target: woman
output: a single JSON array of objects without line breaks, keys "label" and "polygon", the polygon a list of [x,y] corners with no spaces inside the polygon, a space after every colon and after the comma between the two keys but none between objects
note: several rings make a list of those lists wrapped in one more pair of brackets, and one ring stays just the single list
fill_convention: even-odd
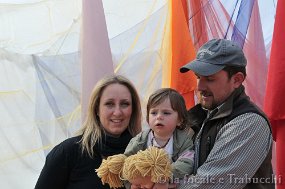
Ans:
[{"label": "woman", "polygon": [[93,189],[98,188],[102,189],[109,188],[108,185],[103,185],[95,170],[100,166],[102,159],[115,154],[123,153],[131,138],[141,131],[141,109],[139,97],[134,87],[129,80],[121,76],[109,76],[99,81],[93,89],[90,100],[86,119],[78,136],[68,139],[56,146],[47,156],[45,164],[35,187],[35,189],[78,189],[76,188]]}]

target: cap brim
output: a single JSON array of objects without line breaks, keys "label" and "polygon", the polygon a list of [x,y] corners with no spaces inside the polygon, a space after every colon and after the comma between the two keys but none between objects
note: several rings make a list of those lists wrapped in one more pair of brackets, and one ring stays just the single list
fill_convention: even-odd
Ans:
[{"label": "cap brim", "polygon": [[222,65],[216,65],[208,63],[203,62],[198,60],[195,60],[187,64],[180,68],[180,72],[183,73],[187,72],[187,71],[191,70],[197,74],[203,76],[207,76],[212,75],[218,72],[224,68],[226,66]]}]

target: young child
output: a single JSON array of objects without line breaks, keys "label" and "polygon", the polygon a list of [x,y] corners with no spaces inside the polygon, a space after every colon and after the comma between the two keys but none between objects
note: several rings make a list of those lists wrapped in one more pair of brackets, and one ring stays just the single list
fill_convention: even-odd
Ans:
[{"label": "young child", "polygon": [[[153,93],[149,98],[147,105],[147,114],[146,118],[150,128],[144,131],[143,131],[132,139],[126,149],[124,155],[129,156],[135,154],[140,150],[144,150],[152,146],[162,149],[163,148],[168,154],[172,162],[172,173],[175,180],[182,179],[187,175],[191,174],[193,170],[194,155],[192,138],[195,132],[188,126],[188,115],[184,99],[176,90],[169,88],[162,88]],[[160,183],[156,183],[154,188],[164,188]]]},{"label": "young child", "polygon": [[[109,157],[107,160],[103,161],[99,169],[96,170],[100,176],[103,183],[107,183],[113,188],[121,186],[121,180],[127,180],[132,184],[131,187],[133,189],[142,187],[147,188],[164,189],[169,187],[168,182],[169,180],[176,181],[184,178],[192,173],[193,169],[194,156],[192,136],[195,134],[188,124],[188,115],[184,99],[176,90],[169,88],[162,88],[153,93],[148,99],[147,108],[147,114],[146,119],[150,128],[138,134],[138,135],[131,139],[124,153],[119,155]],[[154,147],[167,152],[169,161],[171,162],[172,178],[167,180],[163,179],[159,180],[144,176],[140,177],[134,177],[131,179],[125,176],[120,175],[121,173],[120,169],[124,168],[124,160],[126,157],[130,157],[142,151]],[[126,169],[131,173],[136,169],[133,167]],[[125,183],[126,188],[130,187],[128,183]]]}]

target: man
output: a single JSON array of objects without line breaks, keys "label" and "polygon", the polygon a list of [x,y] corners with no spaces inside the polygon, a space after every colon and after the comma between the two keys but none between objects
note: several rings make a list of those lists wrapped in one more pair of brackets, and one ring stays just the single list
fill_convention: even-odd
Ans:
[{"label": "man", "polygon": [[263,188],[270,189],[274,188],[274,176],[272,172],[271,158],[272,138],[271,129],[268,121],[264,113],[250,101],[244,90],[243,82],[246,76],[246,67],[247,61],[242,50],[238,45],[231,41],[223,39],[213,39],[202,46],[198,51],[196,59],[179,69],[183,73],[191,70],[197,75],[197,95],[200,103],[191,109],[189,112],[190,119],[196,132],[195,143],[195,163],[194,174],[186,176],[179,188],[196,189],[240,189],[244,188],[256,189]]}]

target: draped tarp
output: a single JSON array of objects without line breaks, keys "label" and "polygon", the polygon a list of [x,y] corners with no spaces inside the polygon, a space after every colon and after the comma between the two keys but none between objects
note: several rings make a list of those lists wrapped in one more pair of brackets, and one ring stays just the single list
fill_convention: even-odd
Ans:
[{"label": "draped tarp", "polygon": [[0,116],[0,182],[1,188],[33,188],[45,160],[46,155],[52,147],[60,142],[64,139],[73,135],[78,128],[80,121],[80,98],[81,92],[79,55],[78,51],[80,35],[81,2],[77,0],[45,1],[30,1],[26,2],[6,1],[1,0],[0,5]]}]

